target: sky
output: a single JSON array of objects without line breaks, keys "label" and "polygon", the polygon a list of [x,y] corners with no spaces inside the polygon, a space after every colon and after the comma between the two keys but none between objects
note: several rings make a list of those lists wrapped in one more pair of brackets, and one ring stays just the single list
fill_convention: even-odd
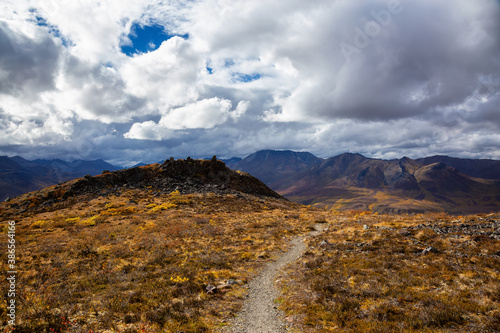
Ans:
[{"label": "sky", "polygon": [[360,153],[368,157],[390,159],[406,156],[415,158],[440,154],[457,157],[500,159],[500,0],[251,0],[108,0],[104,1],[86,0],[0,0],[0,155],[69,160],[103,159],[114,164],[127,166],[140,162],[156,162],[171,157],[244,157],[261,149],[286,149],[310,152],[320,157],[330,157],[345,152]]}]

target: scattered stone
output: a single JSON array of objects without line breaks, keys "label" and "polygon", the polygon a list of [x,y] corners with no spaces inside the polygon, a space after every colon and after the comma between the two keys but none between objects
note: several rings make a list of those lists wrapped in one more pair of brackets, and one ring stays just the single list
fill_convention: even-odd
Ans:
[{"label": "scattered stone", "polygon": [[[191,158],[176,160],[172,158],[165,160],[158,168],[138,167],[108,172],[95,177],[88,174],[77,180],[63,184],[57,187],[36,192],[39,200],[37,207],[44,208],[76,196],[83,195],[96,197],[114,195],[118,196],[123,189],[153,189],[153,195],[157,197],[163,194],[178,191],[182,194],[199,193],[213,193],[217,195],[231,195],[249,194],[260,198],[269,197],[285,199],[269,188],[259,180],[247,174],[239,173],[226,167],[225,163],[219,160],[215,156],[210,160],[195,160]],[[27,212],[31,201],[23,200],[23,206],[17,208],[11,205],[10,209],[27,209],[23,212]],[[40,193],[45,193],[41,197]]]},{"label": "scattered stone", "polygon": [[328,240],[323,240],[319,245],[320,247],[327,248],[331,246],[332,244],[327,241]]},{"label": "scattered stone", "polygon": [[422,251],[422,255],[425,255],[429,253],[435,253],[435,254],[439,253],[437,249],[431,246],[429,246]]},{"label": "scattered stone", "polygon": [[407,229],[401,229],[399,232],[400,235],[404,237],[407,237],[411,235],[411,232]]},{"label": "scattered stone", "polygon": [[217,291],[217,287],[210,284],[206,286],[205,289],[208,294],[212,294],[216,292]]},{"label": "scattered stone", "polygon": [[233,279],[228,279],[226,283],[231,286],[233,285],[237,285],[238,283],[237,281]]},{"label": "scattered stone", "polygon": [[376,228],[380,230],[387,230],[391,231],[395,230],[394,228],[385,226],[377,226]]},{"label": "scattered stone", "polygon": [[368,230],[371,228],[369,226],[365,224],[364,226],[363,224],[363,230]]},{"label": "scattered stone", "polygon": [[49,313],[53,316],[59,317],[63,315],[62,309],[61,311],[59,308],[55,308],[50,310],[49,309]]},{"label": "scattered stone", "polygon": [[227,291],[227,290],[232,288],[232,286],[226,283],[227,284],[221,284],[216,287],[216,290],[219,291],[223,292]]}]

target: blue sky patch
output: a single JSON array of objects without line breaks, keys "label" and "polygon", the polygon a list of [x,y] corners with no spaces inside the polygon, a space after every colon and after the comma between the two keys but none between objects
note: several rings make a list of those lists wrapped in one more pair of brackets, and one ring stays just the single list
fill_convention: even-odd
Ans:
[{"label": "blue sky patch", "polygon": [[128,36],[128,37],[132,44],[121,45],[121,51],[128,56],[132,56],[139,53],[145,53],[156,50],[161,44],[163,42],[173,37],[178,36],[186,39],[190,36],[188,34],[180,35],[168,33],[162,26],[156,24],[148,26],[142,26],[138,23],[134,23]]},{"label": "blue sky patch", "polygon": [[206,64],[206,70],[210,76],[211,75],[212,75],[214,71],[214,69],[211,63],[211,61],[207,61]]},{"label": "blue sky patch", "polygon": [[261,78],[261,75],[258,73],[247,74],[239,73],[234,73],[233,76],[234,80],[238,82],[250,82],[255,81]]},{"label": "blue sky patch", "polygon": [[62,35],[60,31],[57,26],[48,23],[46,19],[40,16],[36,15],[36,10],[34,9],[30,9],[30,12],[35,13],[34,19],[33,22],[37,25],[39,26],[48,28],[49,33],[50,33],[61,40],[63,45],[63,46],[67,47],[72,44],[72,42]]},{"label": "blue sky patch", "polygon": [[36,23],[39,27],[40,26],[48,27],[47,20],[39,16],[35,16]]},{"label": "blue sky patch", "polygon": [[226,67],[227,68],[235,65],[235,63],[233,59],[225,59],[224,63],[224,67]]}]

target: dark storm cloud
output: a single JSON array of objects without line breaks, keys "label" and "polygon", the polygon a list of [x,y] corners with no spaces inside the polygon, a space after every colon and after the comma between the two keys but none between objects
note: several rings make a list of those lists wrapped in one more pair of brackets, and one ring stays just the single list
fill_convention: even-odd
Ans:
[{"label": "dark storm cloud", "polygon": [[[307,87],[299,87],[290,107],[328,119],[343,118],[365,120],[384,120],[405,118],[428,114],[432,110],[453,106],[458,106],[467,101],[481,86],[481,78],[487,75],[500,76],[499,54],[500,24],[498,8],[492,8],[492,3],[481,1],[473,6],[471,13],[459,6],[452,12],[449,3],[428,1],[416,2],[402,1],[403,6],[400,15],[394,15],[386,27],[379,26],[380,31],[374,38],[361,31],[367,21],[376,24],[371,12],[387,11],[380,2],[374,1],[370,3],[353,1],[351,7],[346,9],[348,16],[360,18],[347,23],[353,27],[350,36],[342,40],[336,39],[333,44],[347,42],[355,46],[356,37],[366,41],[366,47],[358,49],[359,53],[353,53],[350,59],[344,59],[343,67],[337,70],[340,50],[334,51],[330,59],[323,59],[321,66],[315,64],[316,55],[312,54],[296,61],[309,61],[312,83]],[[331,48],[324,46],[325,54],[332,52]],[[286,120],[287,106],[284,111]]]},{"label": "dark storm cloud", "polygon": [[5,24],[0,21],[0,67],[3,71],[0,83],[0,93],[14,95],[23,98],[29,97],[33,98],[37,93],[55,88],[54,87],[54,78],[59,60],[60,47],[56,45],[50,36],[42,36],[39,40],[34,40],[20,34],[16,34]]}]

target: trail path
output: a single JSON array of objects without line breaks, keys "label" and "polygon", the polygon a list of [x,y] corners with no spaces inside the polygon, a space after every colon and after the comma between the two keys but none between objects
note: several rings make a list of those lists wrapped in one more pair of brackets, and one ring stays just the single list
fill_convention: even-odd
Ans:
[{"label": "trail path", "polygon": [[[232,323],[226,332],[233,333],[276,333],[287,332],[283,320],[283,315],[276,307],[274,300],[279,296],[279,292],[275,286],[274,283],[279,272],[287,265],[299,259],[302,254],[307,248],[304,242],[305,236],[295,238],[291,242],[291,248],[275,261],[266,265],[259,275],[249,283],[249,293],[242,310],[239,315]],[[322,230],[322,225],[316,225],[316,230],[308,234],[312,236],[319,234]]]}]

